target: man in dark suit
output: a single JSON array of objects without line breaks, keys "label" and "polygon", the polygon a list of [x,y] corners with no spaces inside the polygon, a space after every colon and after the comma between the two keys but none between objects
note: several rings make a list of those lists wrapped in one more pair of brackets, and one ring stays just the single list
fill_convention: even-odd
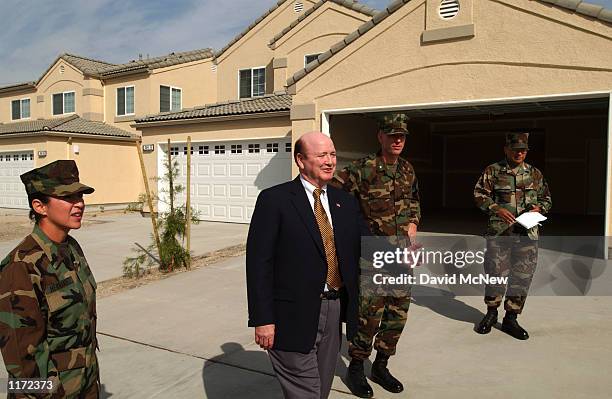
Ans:
[{"label": "man in dark suit", "polygon": [[295,180],[263,190],[259,195],[251,221],[247,243],[247,287],[249,318],[248,326],[255,327],[255,341],[267,352],[286,398],[312,399],[327,398],[330,392],[340,346],[341,320],[347,323],[347,337],[351,340],[357,329],[358,274],[361,234],[367,234],[367,228],[361,218],[358,205],[355,199],[343,191],[327,185],[333,177],[336,165],[336,154],[332,139],[321,133],[314,132],[303,135],[295,144],[294,159],[301,173]]}]

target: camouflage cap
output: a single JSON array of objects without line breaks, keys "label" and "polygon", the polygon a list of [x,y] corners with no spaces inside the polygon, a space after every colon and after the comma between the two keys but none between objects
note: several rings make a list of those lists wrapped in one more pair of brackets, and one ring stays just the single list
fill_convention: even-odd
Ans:
[{"label": "camouflage cap", "polygon": [[79,174],[77,166],[74,160],[58,160],[41,167],[32,170],[21,175],[20,177],[25,186],[28,195],[39,193],[58,197],[67,196],[78,193],[90,194],[94,192],[93,188],[79,182]]},{"label": "camouflage cap", "polygon": [[513,149],[529,149],[528,145],[528,141],[529,133],[523,132],[518,133],[516,132],[506,133],[506,145]]},{"label": "camouflage cap", "polygon": [[408,118],[405,114],[399,113],[394,113],[392,114],[386,114],[379,118],[379,126],[381,130],[384,134],[400,134],[398,133],[408,134],[407,124]]}]

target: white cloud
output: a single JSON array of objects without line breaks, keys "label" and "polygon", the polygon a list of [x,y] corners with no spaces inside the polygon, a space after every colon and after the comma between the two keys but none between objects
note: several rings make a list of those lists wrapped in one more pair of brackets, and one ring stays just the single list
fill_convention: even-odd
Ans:
[{"label": "white cloud", "polygon": [[276,0],[235,0],[224,2],[212,0],[195,1],[190,4],[183,4],[181,10],[171,9],[176,3],[168,1],[169,16],[159,15],[151,16],[142,10],[150,3],[122,2],[119,8],[117,0],[98,0],[85,2],[73,0],[63,2],[60,8],[56,2],[31,2],[10,0],[7,5],[3,0],[3,24],[5,28],[0,35],[1,46],[0,51],[0,84],[37,80],[55,58],[64,51],[116,63],[121,63],[137,58],[139,54],[155,56],[175,51],[182,51],[206,47],[221,48],[238,33],[244,29],[268,8],[275,4]]}]

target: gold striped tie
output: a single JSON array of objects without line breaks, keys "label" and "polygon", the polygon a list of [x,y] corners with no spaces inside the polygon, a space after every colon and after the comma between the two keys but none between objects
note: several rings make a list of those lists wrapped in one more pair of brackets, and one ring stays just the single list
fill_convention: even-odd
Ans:
[{"label": "gold striped tie", "polygon": [[320,197],[322,190],[318,188],[313,191],[314,197],[314,213],[323,242],[328,267],[327,272],[326,282],[330,288],[339,289],[342,285],[342,281],[340,276],[333,232],[333,229],[322,205]]}]

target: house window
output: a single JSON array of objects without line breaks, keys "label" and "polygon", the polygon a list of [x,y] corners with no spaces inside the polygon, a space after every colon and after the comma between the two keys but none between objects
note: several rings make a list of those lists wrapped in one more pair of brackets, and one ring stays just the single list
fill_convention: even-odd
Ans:
[{"label": "house window", "polygon": [[[187,146],[184,146],[183,149],[183,154],[186,155],[187,155]],[[194,150],[193,145],[190,149],[191,156],[192,154],[193,156]]]},{"label": "house window", "polygon": [[14,154],[13,157],[13,161],[19,161],[19,156],[18,154]]},{"label": "house window", "polygon": [[249,144],[248,147],[248,152],[251,153],[260,153],[260,144]]},{"label": "house window", "polygon": [[25,119],[30,118],[30,99],[22,99],[18,100],[13,100],[11,103],[11,114],[13,120]]},{"label": "house window", "polygon": [[266,87],[265,82],[265,67],[260,67],[256,68],[244,69],[239,71],[239,98],[245,98],[264,96]]},{"label": "house window", "polygon": [[215,145],[215,154],[225,154],[225,145]]},{"label": "house window", "polygon": [[304,66],[305,66],[310,63],[316,60],[321,53],[317,53],[315,54],[305,55],[305,59]]},{"label": "house window", "polygon": [[179,154],[179,148],[177,147],[171,147],[170,151],[170,155],[175,156]]},{"label": "house window", "polygon": [[236,145],[231,145],[231,153],[234,154],[242,154],[242,145],[238,144]]},{"label": "house window", "polygon": [[135,89],[134,86],[123,87],[117,88],[117,116],[132,115],[134,114],[134,93]]},{"label": "house window", "polygon": [[29,160],[34,160],[34,155],[35,154],[31,153],[29,155]]},{"label": "house window", "polygon": [[201,155],[208,155],[209,153],[209,146],[199,146],[198,153]]},{"label": "house window", "polygon": [[278,143],[268,143],[267,146],[267,152],[269,153],[273,153],[271,152],[277,153],[279,149],[279,147]]},{"label": "house window", "polygon": [[75,113],[75,92],[73,91],[71,92],[65,92],[61,93],[53,94],[53,115],[59,115],[71,113]]},{"label": "house window", "polygon": [[181,109],[182,99],[182,89],[174,87],[168,86],[160,86],[160,112],[178,111]]},{"label": "house window", "polygon": [[291,153],[292,149],[292,147],[291,143],[286,143],[285,147],[285,151],[289,153]]}]

